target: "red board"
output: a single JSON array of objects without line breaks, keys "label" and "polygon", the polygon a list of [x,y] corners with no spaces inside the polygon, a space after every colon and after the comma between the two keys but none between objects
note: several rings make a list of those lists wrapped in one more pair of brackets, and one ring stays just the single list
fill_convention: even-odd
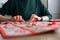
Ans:
[{"label": "red board", "polygon": [[5,38],[9,38],[16,37],[25,36],[37,34],[46,32],[57,29],[57,28],[60,26],[55,23],[51,22],[32,22],[20,23],[7,22],[1,22],[0,27],[1,32],[3,37]]},{"label": "red board", "polygon": [[50,20],[53,22],[60,22],[60,19],[53,19],[55,20]]}]

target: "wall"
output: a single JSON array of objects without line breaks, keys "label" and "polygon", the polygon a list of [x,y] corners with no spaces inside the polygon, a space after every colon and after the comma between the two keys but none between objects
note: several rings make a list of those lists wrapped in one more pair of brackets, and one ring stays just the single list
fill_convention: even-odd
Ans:
[{"label": "wall", "polygon": [[59,18],[60,18],[60,0],[48,0],[48,8],[51,14],[53,15],[54,19]]},{"label": "wall", "polygon": [[[59,5],[59,13],[60,13],[60,5]],[[59,1],[60,2],[60,0]],[[60,3],[59,3],[60,4]]]},{"label": "wall", "polygon": [[9,0],[0,0],[0,8],[2,8],[2,6]]}]

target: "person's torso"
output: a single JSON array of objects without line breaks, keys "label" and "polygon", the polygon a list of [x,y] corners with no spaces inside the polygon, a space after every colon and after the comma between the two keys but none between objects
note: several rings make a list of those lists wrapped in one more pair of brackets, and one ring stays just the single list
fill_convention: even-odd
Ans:
[{"label": "person's torso", "polygon": [[36,14],[39,15],[38,2],[37,0],[9,0],[3,5],[2,9],[4,12],[5,13],[8,15],[13,15],[11,16],[20,15],[22,16],[24,20],[28,20],[31,16],[32,14]]}]

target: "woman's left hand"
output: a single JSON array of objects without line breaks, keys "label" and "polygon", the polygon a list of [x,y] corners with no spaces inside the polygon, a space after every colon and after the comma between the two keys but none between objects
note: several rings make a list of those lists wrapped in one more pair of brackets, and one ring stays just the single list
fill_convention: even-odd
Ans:
[{"label": "woman's left hand", "polygon": [[36,16],[38,15],[32,14],[31,18],[30,18],[29,22],[32,22],[41,20],[41,17]]}]

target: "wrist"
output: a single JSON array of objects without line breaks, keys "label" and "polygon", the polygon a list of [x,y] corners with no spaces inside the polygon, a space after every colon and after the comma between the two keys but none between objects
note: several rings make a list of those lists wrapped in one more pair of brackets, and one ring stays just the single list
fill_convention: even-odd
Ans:
[{"label": "wrist", "polygon": [[44,21],[43,20],[42,16],[40,21]]},{"label": "wrist", "polygon": [[8,21],[11,21],[11,18],[9,17],[5,19]]},{"label": "wrist", "polygon": [[40,18],[42,19],[40,20],[45,21],[49,21],[49,17],[48,16],[44,16]]},{"label": "wrist", "polygon": [[11,18],[7,19],[10,21],[11,21]]}]

